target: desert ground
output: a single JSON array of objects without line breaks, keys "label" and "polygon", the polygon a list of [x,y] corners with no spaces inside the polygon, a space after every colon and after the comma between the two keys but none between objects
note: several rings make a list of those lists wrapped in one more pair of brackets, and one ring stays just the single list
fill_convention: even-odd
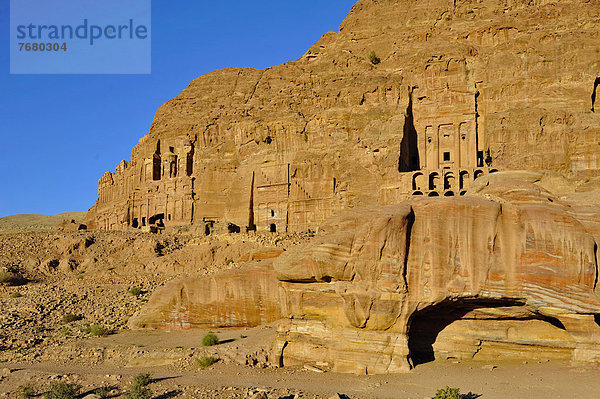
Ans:
[{"label": "desert ground", "polygon": [[[15,398],[20,387],[31,384],[40,395],[54,383],[62,381],[81,385],[83,394],[91,394],[96,388],[107,387],[111,397],[120,397],[130,386],[135,375],[149,372],[153,381],[149,386],[156,398],[329,398],[339,393],[352,398],[431,398],[438,389],[447,386],[460,388],[465,397],[498,398],[552,398],[594,397],[600,386],[600,370],[593,366],[575,367],[565,362],[553,360],[483,362],[475,360],[440,359],[418,366],[409,373],[384,375],[358,375],[334,373],[314,367],[274,367],[271,355],[276,326],[270,325],[252,328],[212,329],[222,343],[204,348],[201,343],[208,330],[134,331],[126,327],[127,320],[143,306],[156,288],[177,276],[188,274],[208,275],[230,268],[245,267],[244,253],[259,248],[290,248],[309,239],[302,235],[261,234],[220,235],[205,237],[186,231],[158,235],[139,233],[81,231],[77,232],[4,232],[0,237],[0,260],[15,279],[0,285],[0,363],[0,396]],[[210,367],[197,367],[196,358],[213,357],[219,360]],[[90,326],[102,326],[101,334],[91,331]]]}]

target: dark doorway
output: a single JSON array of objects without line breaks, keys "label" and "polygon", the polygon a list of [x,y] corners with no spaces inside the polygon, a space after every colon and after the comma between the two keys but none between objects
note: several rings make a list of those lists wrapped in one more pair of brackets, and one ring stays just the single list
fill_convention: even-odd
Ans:
[{"label": "dark doorway", "polygon": [[235,233],[239,233],[241,232],[241,228],[238,226],[232,223],[229,223],[228,226],[228,232],[232,234]]},{"label": "dark doorway", "polygon": [[194,145],[192,144],[191,150],[187,153],[186,158],[186,175],[190,177],[193,173],[193,169],[194,151]]},{"label": "dark doorway", "polygon": [[150,225],[156,224],[156,225],[160,227],[164,226],[163,222],[164,218],[164,213],[159,213],[161,214],[157,214],[150,217],[148,221]]},{"label": "dark doorway", "polygon": [[139,224],[138,226],[138,219],[136,218],[134,218],[132,222],[132,227],[134,228],[138,228]]},{"label": "dark doorway", "polygon": [[153,156],[153,180],[158,181],[156,180],[161,180],[161,159],[160,155],[155,153]]},{"label": "dark doorway", "polygon": [[483,167],[484,165],[484,152],[482,151],[477,151],[477,167]]},{"label": "dark doorway", "polygon": [[274,233],[275,231],[276,233],[277,229],[276,224],[270,224],[270,232]]},{"label": "dark doorway", "polygon": [[398,165],[398,172],[406,172],[415,171],[420,169],[420,159],[418,149],[418,138],[416,129],[414,125],[413,110],[412,111],[413,105],[413,89],[409,88],[409,101],[406,113],[405,121],[403,129],[403,137],[400,146],[400,155]]}]

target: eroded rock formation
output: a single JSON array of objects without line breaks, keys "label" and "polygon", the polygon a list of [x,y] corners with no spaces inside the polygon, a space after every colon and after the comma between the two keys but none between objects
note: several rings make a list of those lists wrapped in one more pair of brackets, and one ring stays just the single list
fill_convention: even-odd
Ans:
[{"label": "eroded rock formation", "polygon": [[[464,358],[533,357],[568,359],[577,362],[600,362],[600,328],[596,322],[600,307],[597,289],[600,206],[589,198],[588,192],[576,192],[567,179],[555,173],[525,171],[521,172],[500,172],[478,180],[466,196],[451,198],[426,198],[389,206],[360,208],[345,211],[321,225],[319,234],[307,244],[289,249],[273,261],[273,284],[278,280],[278,292],[262,290],[281,304],[270,313],[271,321],[280,315],[275,353],[280,365],[327,363],[335,371],[373,374],[399,372],[441,356]],[[241,268],[235,271],[233,277],[224,275],[216,278],[228,280],[230,297],[217,296],[212,278],[173,283],[171,288],[155,293],[148,308],[129,325],[133,327],[162,327],[176,324],[180,318],[172,316],[177,309],[208,309],[217,300],[233,309],[249,307],[257,303],[253,287],[263,286],[268,273]],[[207,314],[189,311],[183,318],[193,317],[202,325],[218,325],[223,311]],[[193,298],[180,294],[180,288],[193,286],[193,291],[206,293],[206,297]],[[160,323],[147,325],[137,320],[161,319]],[[554,194],[544,187],[550,184],[556,187]]]},{"label": "eroded rock formation", "polygon": [[155,292],[147,306],[128,322],[129,327],[136,329],[148,328],[173,330],[195,328],[226,327],[252,327],[271,323],[280,319],[281,315],[278,293],[278,283],[271,263],[267,262],[237,270],[233,270],[208,277],[184,278],[169,282]]},{"label": "eroded rock formation", "polygon": [[[600,70],[597,55],[600,50],[600,3],[596,0],[533,1],[479,0],[456,1],[360,0],[336,32],[328,32],[298,60],[267,69],[232,68],[216,71],[196,79],[178,96],[160,107],[149,132],[132,151],[131,162],[121,161],[115,173],[107,172],[99,181],[99,198],[89,213],[87,224],[93,228],[116,229],[197,224],[226,223],[240,229],[291,231],[315,230],[326,217],[348,207],[394,204],[409,195],[463,195],[475,177],[497,169],[532,168],[559,171],[575,178],[591,177],[600,166],[598,146],[600,121],[595,102]],[[374,51],[381,62],[374,65],[367,55]]]},{"label": "eroded rock formation", "polygon": [[[593,316],[600,311],[600,304],[595,292],[597,280],[596,237],[563,205],[550,200],[553,196],[522,181],[520,190],[512,187],[503,198],[488,199],[476,196],[444,200],[430,199],[407,204],[349,212],[322,227],[323,235],[307,248],[290,251],[274,263],[282,289],[283,313],[290,318],[280,325],[279,341],[283,364],[327,359],[336,371],[366,373],[398,372],[423,361],[433,360],[435,342],[439,351],[456,356],[472,356],[482,349],[482,340],[497,344],[496,356],[504,344],[517,353],[519,345],[544,347],[577,360],[600,360],[598,349],[589,350],[588,345],[598,343],[600,331]],[[446,340],[437,340],[438,333],[458,319],[463,324],[453,325],[454,333],[446,332]],[[543,323],[527,333],[535,324],[532,319]]]}]

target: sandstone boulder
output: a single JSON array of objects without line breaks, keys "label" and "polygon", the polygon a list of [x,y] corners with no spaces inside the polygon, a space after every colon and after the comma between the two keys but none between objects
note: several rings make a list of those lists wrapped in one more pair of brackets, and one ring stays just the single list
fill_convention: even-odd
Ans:
[{"label": "sandstone boulder", "polygon": [[280,318],[280,304],[278,300],[278,284],[271,263],[266,263],[232,270],[212,276],[180,279],[172,281],[155,291],[147,305],[137,314],[129,320],[128,325],[132,329],[146,328],[179,329],[221,327],[251,327],[270,323]]}]

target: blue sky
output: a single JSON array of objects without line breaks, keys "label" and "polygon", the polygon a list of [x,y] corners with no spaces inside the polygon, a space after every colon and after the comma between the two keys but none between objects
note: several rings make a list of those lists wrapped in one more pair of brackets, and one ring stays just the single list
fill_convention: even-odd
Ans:
[{"label": "blue sky", "polygon": [[298,58],[327,31],[336,30],[356,0],[310,0],[294,1],[234,0],[217,2],[204,0],[152,0],[152,73],[148,75],[9,75],[9,0],[0,0],[0,174],[0,216],[23,213],[53,214],[71,211],[85,211],[92,206],[97,196],[97,181],[105,171],[112,170],[123,159],[130,160],[131,149],[148,130],[157,109],[162,103],[179,94],[191,80],[210,71],[230,66],[264,68]]}]

